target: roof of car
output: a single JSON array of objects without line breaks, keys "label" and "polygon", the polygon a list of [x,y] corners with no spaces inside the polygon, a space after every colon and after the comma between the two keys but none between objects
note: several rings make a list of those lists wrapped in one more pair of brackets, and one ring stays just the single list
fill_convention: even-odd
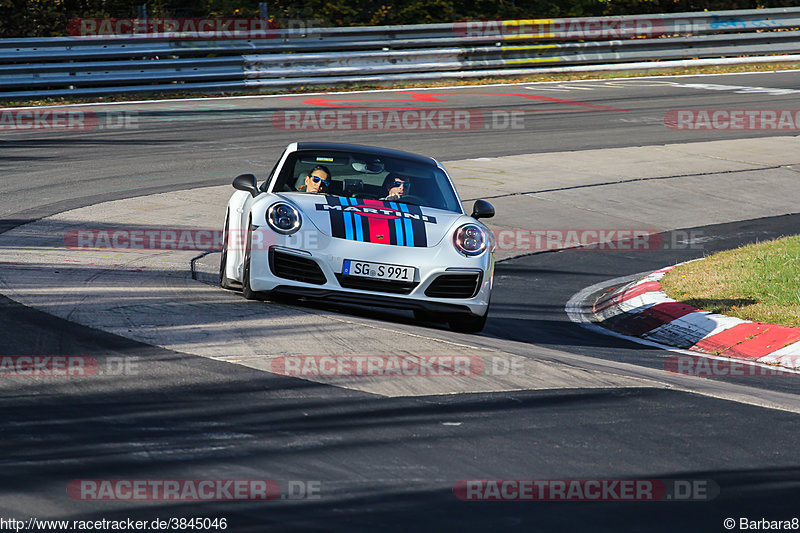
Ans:
[{"label": "roof of car", "polygon": [[421,163],[437,165],[436,161],[432,158],[411,153],[392,149],[378,147],[344,143],[316,142],[297,142],[297,150],[319,150],[354,151],[362,153],[387,156],[406,159]]}]

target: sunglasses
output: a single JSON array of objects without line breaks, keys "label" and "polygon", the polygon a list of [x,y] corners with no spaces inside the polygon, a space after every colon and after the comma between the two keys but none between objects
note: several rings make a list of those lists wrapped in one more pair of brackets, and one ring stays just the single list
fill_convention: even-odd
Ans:
[{"label": "sunglasses", "polygon": [[407,188],[411,187],[409,182],[396,180],[392,183],[392,188],[403,186],[405,186]]},{"label": "sunglasses", "polygon": [[319,177],[317,176],[310,175],[309,177],[311,177],[313,182],[316,183],[322,182],[323,185],[327,187],[330,183],[330,181]]}]

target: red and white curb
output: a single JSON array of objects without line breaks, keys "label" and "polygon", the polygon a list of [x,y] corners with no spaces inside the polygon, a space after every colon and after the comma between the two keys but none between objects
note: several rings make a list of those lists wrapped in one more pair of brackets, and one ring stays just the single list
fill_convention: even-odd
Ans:
[{"label": "red and white curb", "polygon": [[699,310],[671,299],[661,289],[660,279],[675,266],[655,271],[604,295],[595,302],[591,310],[596,324],[627,337],[645,339],[659,345],[665,345],[726,358],[735,358],[793,369],[800,369],[800,329],[748,321]]}]

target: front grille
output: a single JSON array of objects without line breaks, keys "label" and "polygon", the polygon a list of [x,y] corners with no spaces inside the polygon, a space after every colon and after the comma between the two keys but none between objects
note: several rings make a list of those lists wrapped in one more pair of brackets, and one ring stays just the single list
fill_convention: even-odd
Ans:
[{"label": "front grille", "polygon": [[323,272],[317,263],[313,260],[291,254],[270,249],[269,254],[269,260],[270,268],[274,275],[278,277],[313,284],[325,284],[327,280]]},{"label": "front grille", "polygon": [[471,298],[475,296],[479,290],[482,278],[482,273],[476,272],[461,274],[449,274],[441,275],[434,280],[425,291],[425,294],[430,297],[443,298]]},{"label": "front grille", "polygon": [[340,274],[335,274],[340,285],[344,288],[399,294],[408,294],[419,284],[416,282],[412,282],[393,280],[374,279]]}]

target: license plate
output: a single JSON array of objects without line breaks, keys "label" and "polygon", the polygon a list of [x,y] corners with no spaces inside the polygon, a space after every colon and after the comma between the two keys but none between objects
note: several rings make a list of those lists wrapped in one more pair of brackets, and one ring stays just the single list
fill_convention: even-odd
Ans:
[{"label": "license plate", "polygon": [[343,269],[343,274],[345,275],[365,277],[379,279],[406,281],[412,282],[414,280],[415,268],[408,266],[386,264],[369,262],[352,260],[344,260]]}]

